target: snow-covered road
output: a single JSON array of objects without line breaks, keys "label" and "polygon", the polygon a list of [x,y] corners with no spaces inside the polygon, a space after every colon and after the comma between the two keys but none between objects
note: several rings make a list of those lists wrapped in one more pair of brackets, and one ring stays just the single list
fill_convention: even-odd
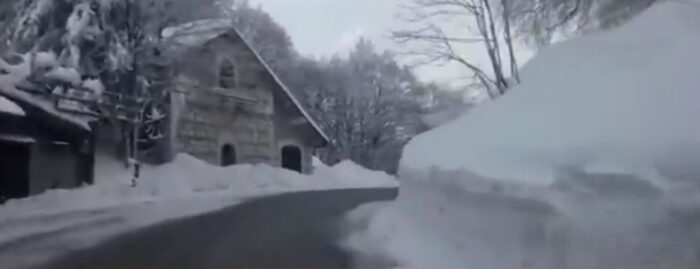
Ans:
[{"label": "snow-covered road", "polygon": [[[351,268],[353,264],[352,258],[335,243],[341,235],[337,225],[344,213],[364,203],[392,200],[398,195],[396,189],[365,189],[306,192],[282,195],[255,200],[208,214],[161,224],[119,236],[100,244],[70,253],[39,267],[48,269],[113,268],[276,268]],[[164,214],[163,204],[143,204],[136,208],[91,212],[90,220],[53,233],[16,241],[0,246],[0,269],[23,268],[38,254],[57,254],[92,244],[117,230],[124,230],[135,225],[143,225],[149,222],[147,215],[155,213]],[[217,202],[236,203],[224,199]],[[142,218],[133,218],[139,214]]]},{"label": "snow-covered road", "polygon": [[351,162],[344,162],[333,167],[317,164],[314,174],[306,175],[262,165],[242,165],[224,168],[212,166],[188,156],[182,155],[174,162],[163,166],[143,167],[143,177],[135,188],[130,186],[130,173],[118,162],[98,158],[98,176],[100,183],[74,190],[53,190],[40,195],[18,200],[12,200],[0,206],[0,269],[24,268],[44,262],[50,258],[75,250],[88,248],[109,238],[119,234],[170,220],[199,215],[235,205],[249,199],[277,194],[302,191],[336,189],[397,187],[398,183],[394,178],[383,173],[365,170]]},{"label": "snow-covered road", "polygon": [[132,230],[167,221],[195,215],[216,210],[242,202],[245,198],[222,194],[175,199],[156,202],[147,202],[110,208],[83,210],[0,221],[0,268],[7,269],[16,269],[25,268],[45,262],[54,257],[68,253],[72,251],[91,247],[113,236]]}]

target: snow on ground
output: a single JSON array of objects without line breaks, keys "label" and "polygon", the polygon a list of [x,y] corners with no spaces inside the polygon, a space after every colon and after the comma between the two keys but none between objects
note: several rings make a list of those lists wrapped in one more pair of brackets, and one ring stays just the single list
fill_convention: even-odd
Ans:
[{"label": "snow on ground", "polygon": [[160,166],[145,166],[135,188],[131,186],[131,170],[124,168],[123,164],[102,155],[98,155],[97,174],[97,184],[73,190],[52,190],[40,195],[18,200],[10,200],[0,208],[0,219],[18,218],[46,214],[55,214],[68,211],[89,210],[146,202],[154,202],[164,199],[174,199],[209,195],[213,193],[219,193],[239,197],[250,197],[292,191],[346,188],[397,187],[398,183],[394,178],[384,173],[369,171],[351,162],[347,161],[333,167],[319,166],[313,175],[304,175],[291,171],[264,165],[250,165],[246,164],[227,167],[213,166],[191,156],[182,154],[178,156],[174,162]]},{"label": "snow on ground", "polygon": [[[29,268],[47,261],[53,257],[72,251],[91,247],[118,234],[145,227],[163,222],[213,211],[242,202],[246,198],[229,196],[223,193],[192,197],[167,199],[157,202],[149,202],[98,209],[76,211],[42,215],[25,218],[0,221],[0,229],[4,237],[0,243],[0,268],[7,269],[16,269]],[[6,237],[12,233],[13,238]]]},{"label": "snow on ground", "polygon": [[[4,221],[28,219],[39,217],[149,203],[155,203],[167,200],[190,199],[194,200],[219,195],[230,198],[234,197],[239,199],[295,191],[345,188],[398,187],[397,181],[392,177],[383,173],[368,171],[351,162],[344,162],[334,167],[318,166],[315,175],[304,175],[291,171],[264,165],[239,165],[225,168],[211,165],[188,155],[179,155],[174,162],[160,166],[147,166],[142,169],[142,176],[138,181],[136,187],[131,187],[131,170],[125,169],[123,164],[103,155],[98,155],[96,171],[97,177],[97,184],[73,190],[53,190],[37,196],[16,200],[11,200],[0,207],[0,227]],[[0,230],[0,244],[27,233],[5,230]],[[41,230],[45,227],[38,227],[34,230]]]},{"label": "snow on ground", "polygon": [[26,114],[24,110],[15,103],[2,96],[0,96],[0,113],[4,113],[16,116],[25,116]]},{"label": "snow on ground", "polygon": [[348,188],[397,187],[399,182],[385,173],[369,171],[349,161],[330,167],[318,163],[314,175],[304,175],[291,171],[263,165],[239,165],[225,168],[211,165],[188,155],[179,155],[174,162],[160,166],[147,166],[142,168],[142,176],[136,187],[131,187],[131,170],[125,169],[124,164],[103,155],[98,155],[96,171],[97,181],[95,185],[73,190],[53,190],[37,196],[18,200],[11,200],[0,207],[0,261],[5,257],[13,257],[0,264],[0,268],[13,268],[35,263],[72,249],[87,247],[113,235],[167,220],[200,214],[236,204],[246,199],[285,192]]},{"label": "snow on ground", "polygon": [[346,186],[375,187],[398,187],[399,184],[395,177],[382,172],[368,170],[350,160],[345,160],[331,167],[327,166],[319,161],[314,161],[314,169],[313,176],[316,178],[325,178],[332,179],[331,184],[336,184],[339,186]]},{"label": "snow on ground", "polygon": [[497,100],[478,107],[454,122],[415,138],[405,149],[400,168],[401,188],[397,202],[369,209],[361,208],[348,215],[348,223],[365,218],[366,226],[350,232],[343,244],[365,257],[382,253],[398,267],[427,268],[698,268],[700,264],[700,182],[700,165],[700,122],[695,115],[700,115],[700,75],[700,55],[696,52],[700,44],[700,6],[685,2],[661,2],[622,27],[556,45],[544,51],[524,67],[522,84]]}]

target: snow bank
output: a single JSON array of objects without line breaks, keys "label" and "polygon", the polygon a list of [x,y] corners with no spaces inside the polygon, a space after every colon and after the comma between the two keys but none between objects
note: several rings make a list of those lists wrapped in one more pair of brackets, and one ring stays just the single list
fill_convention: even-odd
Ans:
[{"label": "snow bank", "polygon": [[399,183],[396,178],[384,172],[369,170],[349,160],[343,161],[331,167],[326,166],[319,160],[315,158],[314,165],[314,170],[313,177],[329,180],[335,184],[370,188],[379,187],[398,187]]},{"label": "snow bank", "polygon": [[0,96],[0,113],[4,113],[16,116],[25,116],[26,114],[24,110],[15,103],[2,96]]},{"label": "snow bank", "polygon": [[693,115],[699,115],[700,86],[700,56],[696,49],[700,44],[698,7],[683,3],[670,3],[657,6],[620,28],[556,45],[544,51],[525,66],[522,72],[523,83],[496,101],[479,106],[455,122],[414,139],[406,148],[401,164],[402,168],[424,170],[434,167],[443,170],[469,170],[485,176],[547,184],[552,182],[554,174],[560,166],[577,166],[583,168],[603,165],[618,171],[634,172],[646,167],[656,168],[665,178],[684,179],[689,175],[700,175],[700,167],[688,162],[700,158],[700,121]]},{"label": "snow bank", "polygon": [[311,176],[265,165],[239,165],[225,168],[211,165],[188,155],[179,155],[174,162],[160,166],[147,166],[142,168],[142,176],[136,187],[131,187],[131,170],[125,169],[123,164],[107,157],[99,155],[96,167],[97,181],[95,185],[73,190],[53,190],[37,196],[19,200],[12,200],[0,207],[0,219],[25,217],[29,215],[52,214],[63,212],[113,207],[119,205],[139,203],[203,195],[222,194],[240,198],[294,191],[311,190],[396,186],[396,181],[386,174],[367,171],[356,165],[348,163],[332,168],[326,167],[320,169],[319,173]]},{"label": "snow bank", "polygon": [[405,149],[400,168],[401,188],[398,201],[369,213],[365,210],[350,214],[373,214],[365,230],[350,234],[344,244],[362,254],[367,245],[382,246],[373,251],[391,256],[398,267],[425,268],[553,268],[589,269],[618,268],[696,268],[700,265],[700,248],[697,230],[700,213],[700,167],[696,165],[700,155],[700,106],[696,103],[700,98],[700,55],[696,52],[700,44],[700,7],[681,2],[661,2],[622,27],[557,45],[543,52],[529,63],[522,72],[523,84],[496,101],[478,107],[456,121],[414,139]]}]

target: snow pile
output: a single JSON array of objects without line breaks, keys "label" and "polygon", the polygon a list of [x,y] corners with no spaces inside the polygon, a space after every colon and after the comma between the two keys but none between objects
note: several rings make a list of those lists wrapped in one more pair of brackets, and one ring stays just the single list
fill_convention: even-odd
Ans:
[{"label": "snow pile", "polygon": [[25,116],[26,114],[24,110],[15,103],[2,96],[0,96],[0,113],[4,113],[16,116]]},{"label": "snow pile", "polygon": [[335,183],[340,185],[357,186],[369,188],[378,187],[398,187],[399,183],[396,178],[383,172],[369,170],[349,160],[343,161],[331,167],[326,166],[319,160],[315,158],[314,163],[314,171],[313,176],[317,178],[325,178]]},{"label": "snow pile", "polygon": [[51,52],[39,52],[34,55],[34,68],[38,68],[37,69],[41,68],[50,69],[55,67],[58,63],[55,53]]},{"label": "snow pile", "polygon": [[413,140],[406,148],[401,165],[405,168],[425,170],[435,166],[442,170],[469,170],[485,176],[548,184],[552,182],[554,173],[562,166],[576,166],[581,168],[606,166],[614,172],[638,171],[640,167],[652,167],[668,179],[685,179],[684,175],[700,175],[700,167],[687,162],[700,158],[700,121],[694,115],[699,115],[700,83],[700,55],[695,51],[700,42],[698,13],[700,8],[684,3],[669,3],[655,7],[626,25],[614,30],[596,34],[554,46],[544,51],[522,70],[523,83],[498,100],[478,107],[457,121]]},{"label": "snow pile", "polygon": [[[124,169],[123,164],[103,156],[98,157],[96,172],[98,178],[95,185],[73,190],[53,190],[37,196],[19,200],[12,200],[0,207],[0,219],[24,217],[28,215],[53,214],[68,211],[76,211],[112,207],[120,205],[204,195],[220,194],[244,198],[292,191],[391,186],[396,186],[396,181],[384,174],[365,171],[357,165],[346,164],[337,168],[322,168],[320,174],[310,176],[265,165],[240,165],[229,167],[213,166],[188,155],[179,155],[174,162],[160,166],[147,166],[142,168],[142,176],[136,187],[131,187],[131,170]],[[344,173],[363,177],[355,180]]]},{"label": "snow pile", "polygon": [[364,208],[354,214],[370,214],[365,233],[351,234],[345,243],[361,252],[367,245],[379,245],[377,252],[393,257],[397,266],[425,268],[697,268],[700,264],[697,223],[700,212],[700,167],[696,165],[700,155],[700,107],[697,103],[700,98],[700,55],[696,52],[700,44],[700,7],[684,2],[661,2],[620,28],[559,44],[544,51],[529,63],[522,72],[523,84],[496,101],[478,107],[454,122],[416,138],[406,147],[400,169],[401,191],[397,202],[368,212]]},{"label": "snow pile", "polygon": [[47,78],[63,82],[68,83],[73,86],[77,86],[81,84],[81,75],[78,71],[73,68],[65,67],[57,67],[46,73],[45,76]]}]

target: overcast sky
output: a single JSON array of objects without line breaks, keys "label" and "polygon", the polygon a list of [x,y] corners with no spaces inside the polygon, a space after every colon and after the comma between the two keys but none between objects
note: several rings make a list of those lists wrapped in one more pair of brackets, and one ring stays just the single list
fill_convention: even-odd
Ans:
[{"label": "overcast sky", "polygon": [[[250,0],[255,5],[259,4],[282,25],[286,28],[296,47],[302,54],[318,56],[329,56],[349,50],[360,37],[371,39],[378,47],[395,49],[397,45],[386,38],[388,32],[399,27],[401,23],[395,17],[398,10],[398,3],[407,0]],[[453,67],[441,68],[435,67],[418,70],[423,79],[447,81],[461,70]]]}]

